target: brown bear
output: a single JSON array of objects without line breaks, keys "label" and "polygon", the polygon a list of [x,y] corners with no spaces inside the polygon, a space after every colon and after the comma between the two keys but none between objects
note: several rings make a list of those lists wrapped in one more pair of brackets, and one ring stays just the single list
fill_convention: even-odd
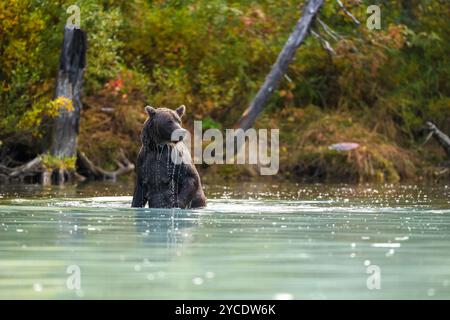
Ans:
[{"label": "brown bear", "polygon": [[[150,208],[197,208],[206,206],[206,199],[202,187],[199,175],[192,161],[189,151],[181,140],[183,136],[177,133],[187,132],[181,126],[181,118],[185,112],[185,106],[181,106],[174,111],[166,108],[155,108],[149,106],[145,107],[148,117],[144,124],[141,134],[142,145],[136,162],[136,183],[131,207],[145,207],[147,203]],[[175,130],[177,134],[177,141],[173,141]]]}]

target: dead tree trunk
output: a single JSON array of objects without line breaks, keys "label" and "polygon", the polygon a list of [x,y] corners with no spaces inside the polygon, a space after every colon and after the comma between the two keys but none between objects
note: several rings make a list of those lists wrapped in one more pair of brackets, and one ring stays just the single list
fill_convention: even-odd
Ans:
[{"label": "dead tree trunk", "polygon": [[77,142],[77,138],[79,130],[79,121],[81,113],[82,105],[80,97],[84,71],[86,64],[86,35],[83,30],[74,28],[72,29],[65,27],[64,38],[61,52],[59,69],[56,90],[56,98],[61,97],[65,97],[71,100],[73,105],[73,110],[69,111],[64,108],[61,109],[59,115],[55,120],[53,128],[51,144],[50,150],[52,155],[59,157],[71,157],[76,156]]},{"label": "dead tree trunk", "polygon": [[304,42],[313,21],[324,1],[322,0],[308,0],[303,9],[302,15],[279,55],[269,74],[267,76],[264,83],[254,98],[250,105],[245,111],[234,127],[246,130],[253,126],[254,122],[265,106],[270,97],[277,88],[291,61],[293,60],[296,49]]},{"label": "dead tree trunk", "polygon": [[[79,122],[82,106],[80,95],[83,81],[83,76],[86,64],[86,53],[87,49],[86,36],[85,32],[80,29],[66,27],[64,31],[64,37],[61,51],[55,98],[65,97],[71,100],[73,109],[68,111],[66,108],[61,108],[59,116],[56,118],[52,127],[51,137],[50,154],[55,157],[62,158],[76,157],[77,147],[77,138],[79,131]],[[62,183],[71,175],[63,171],[55,172],[58,182]]]},{"label": "dead tree trunk", "polygon": [[[116,162],[119,168],[115,171],[108,171],[96,166],[81,152],[77,152],[77,139],[79,131],[79,122],[81,114],[82,105],[80,96],[82,87],[84,70],[86,65],[86,53],[87,49],[85,32],[80,29],[73,29],[65,27],[64,39],[61,52],[60,65],[57,82],[56,97],[65,97],[71,100],[73,105],[73,110],[69,111],[64,108],[60,110],[60,115],[56,120],[53,127],[50,153],[54,156],[60,158],[77,157],[77,161],[78,169],[82,175],[77,174],[74,172],[69,173],[65,170],[58,170],[52,174],[57,177],[55,182],[62,183],[74,176],[79,179],[84,177],[95,180],[116,180],[117,176],[133,171],[134,166],[125,156],[122,151],[119,159]],[[49,179],[44,172],[42,180],[43,184]]]}]

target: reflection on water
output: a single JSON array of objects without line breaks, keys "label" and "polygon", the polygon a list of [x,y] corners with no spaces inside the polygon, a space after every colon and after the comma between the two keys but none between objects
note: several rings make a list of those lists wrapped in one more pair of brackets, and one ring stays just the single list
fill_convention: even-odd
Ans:
[{"label": "reflection on water", "polygon": [[[130,186],[118,184],[89,184],[80,187],[44,188],[35,186],[0,189],[0,298],[142,298],[273,299],[280,298],[309,299],[450,298],[450,188],[446,186],[351,186],[239,184],[226,186],[205,186],[209,199],[208,208],[201,210],[154,209],[130,209]],[[68,266],[76,266],[80,272],[80,291],[73,287],[73,270]]]}]

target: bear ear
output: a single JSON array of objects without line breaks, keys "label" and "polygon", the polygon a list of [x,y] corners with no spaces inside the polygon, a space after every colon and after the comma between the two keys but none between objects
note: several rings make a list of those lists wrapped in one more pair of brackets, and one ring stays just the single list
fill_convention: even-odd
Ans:
[{"label": "bear ear", "polygon": [[155,115],[156,113],[156,109],[150,106],[146,106],[145,109],[145,110],[149,117],[151,117]]},{"label": "bear ear", "polygon": [[185,105],[182,105],[176,109],[176,111],[180,118],[181,117],[184,115],[186,109]]}]

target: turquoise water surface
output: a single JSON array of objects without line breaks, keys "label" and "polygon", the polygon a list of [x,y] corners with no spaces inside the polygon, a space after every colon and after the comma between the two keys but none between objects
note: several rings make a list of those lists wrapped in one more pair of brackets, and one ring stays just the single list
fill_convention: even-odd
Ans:
[{"label": "turquoise water surface", "polygon": [[132,187],[119,184],[93,183],[77,187],[3,187],[0,191],[0,298],[51,299],[188,299],[393,299],[450,298],[450,186],[412,186],[404,185],[368,186],[273,184],[237,184],[224,187],[206,185],[205,191],[209,199],[207,208],[199,210],[159,209],[130,209]]}]

